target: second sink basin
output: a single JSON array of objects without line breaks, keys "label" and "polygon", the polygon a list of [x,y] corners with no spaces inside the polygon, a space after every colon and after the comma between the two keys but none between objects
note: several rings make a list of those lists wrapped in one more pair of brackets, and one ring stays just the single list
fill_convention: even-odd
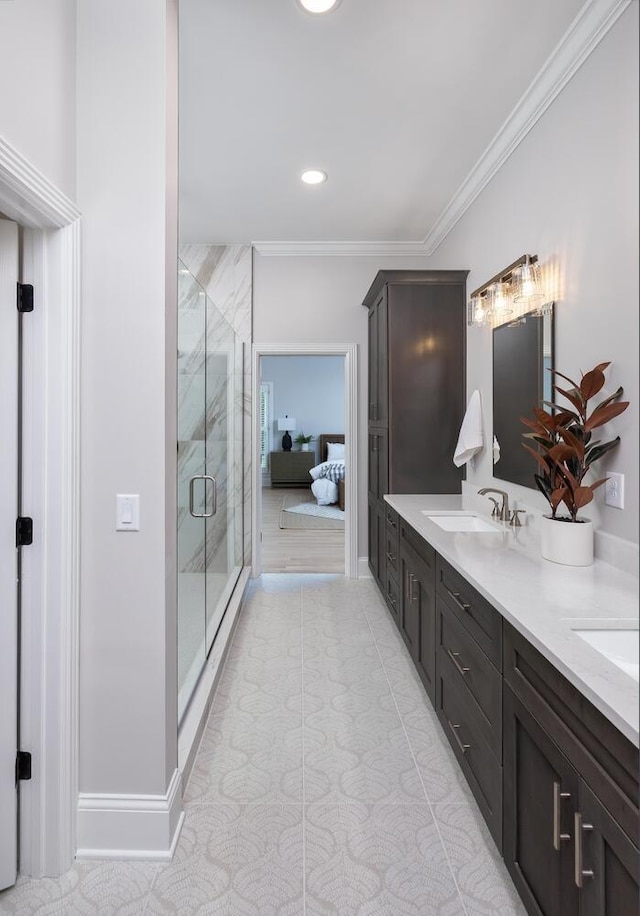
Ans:
[{"label": "second sink basin", "polygon": [[493,533],[502,533],[504,529],[500,528],[491,522],[481,517],[471,514],[459,514],[441,515],[433,513],[428,510],[422,510],[422,514],[428,517],[430,521],[437,525],[445,531],[454,532]]},{"label": "second sink basin", "polygon": [[573,632],[637,681],[639,680],[639,654],[638,629],[630,626],[629,628],[603,629],[574,627]]}]

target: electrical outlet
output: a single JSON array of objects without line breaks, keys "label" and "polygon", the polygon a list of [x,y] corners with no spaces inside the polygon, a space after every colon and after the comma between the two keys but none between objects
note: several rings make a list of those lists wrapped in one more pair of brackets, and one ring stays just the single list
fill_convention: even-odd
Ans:
[{"label": "electrical outlet", "polygon": [[611,472],[607,474],[607,479],[605,485],[605,504],[611,507],[622,509],[624,508],[624,474]]}]

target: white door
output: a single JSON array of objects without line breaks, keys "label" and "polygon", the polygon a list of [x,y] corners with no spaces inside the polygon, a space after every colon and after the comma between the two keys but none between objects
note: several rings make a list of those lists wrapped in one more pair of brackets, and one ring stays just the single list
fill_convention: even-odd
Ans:
[{"label": "white door", "polygon": [[0,890],[15,883],[17,863],[17,793],[15,779],[15,768],[17,748],[17,616],[18,610],[16,530],[18,511],[18,314],[16,304],[16,291],[18,276],[18,228],[16,224],[0,218],[0,813]]}]

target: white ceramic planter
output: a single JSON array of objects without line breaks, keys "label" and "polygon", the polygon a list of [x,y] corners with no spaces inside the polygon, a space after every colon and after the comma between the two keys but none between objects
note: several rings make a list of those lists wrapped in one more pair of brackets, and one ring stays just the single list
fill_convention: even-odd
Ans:
[{"label": "white ceramic planter", "polygon": [[310,449],[310,444],[308,443],[302,443],[300,449],[301,447],[301,451],[306,452],[308,452]]},{"label": "white ceramic planter", "polygon": [[543,558],[559,564],[573,566],[588,566],[593,564],[593,523],[587,519],[577,523],[555,520],[545,515],[541,519],[541,552]]}]

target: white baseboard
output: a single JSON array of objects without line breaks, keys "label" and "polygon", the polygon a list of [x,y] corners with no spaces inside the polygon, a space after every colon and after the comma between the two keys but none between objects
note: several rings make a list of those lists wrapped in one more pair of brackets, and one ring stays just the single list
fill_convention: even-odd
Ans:
[{"label": "white baseboard", "polygon": [[77,858],[90,859],[148,859],[167,862],[172,858],[180,833],[184,817],[182,810],[182,780],[180,771],[176,768],[165,795],[124,795],[80,793],[78,801],[77,834]]},{"label": "white baseboard", "polygon": [[371,572],[369,566],[369,561],[368,557],[358,557],[358,578],[372,578]]}]

